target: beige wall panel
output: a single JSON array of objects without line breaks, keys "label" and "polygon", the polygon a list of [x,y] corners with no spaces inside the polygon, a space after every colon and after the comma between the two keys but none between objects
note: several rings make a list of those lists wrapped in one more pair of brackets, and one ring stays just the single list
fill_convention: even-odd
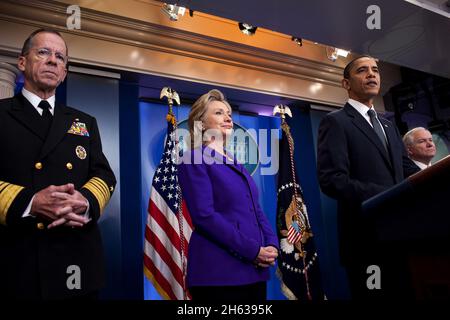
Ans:
[{"label": "beige wall panel", "polygon": [[[279,95],[335,105],[340,105],[345,99],[345,92],[338,87],[302,79],[302,74],[295,78],[283,76],[279,70],[262,71],[250,66],[240,66],[240,63],[227,60],[221,61],[215,57],[213,62],[211,57],[195,58],[191,57],[185,52],[178,54],[165,52],[163,48],[157,51],[93,38],[73,33],[69,34],[63,34],[68,44],[72,61],[96,66],[103,66],[121,70],[127,70],[176,78],[199,82],[209,83],[253,91]],[[2,27],[0,33],[3,40],[0,45],[0,49],[18,53],[23,40],[35,27],[28,26],[2,21]]]}]

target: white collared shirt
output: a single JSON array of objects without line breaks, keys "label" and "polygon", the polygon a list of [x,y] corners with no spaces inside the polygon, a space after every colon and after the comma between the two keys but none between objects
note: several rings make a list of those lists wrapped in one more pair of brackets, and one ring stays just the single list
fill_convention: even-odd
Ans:
[{"label": "white collared shirt", "polygon": [[[373,126],[371,122],[370,117],[367,112],[371,109],[375,111],[376,112],[373,106],[370,108],[365,105],[362,103],[353,99],[348,99],[347,103],[348,102],[356,111],[358,111],[369,124],[373,129]],[[379,121],[378,116],[376,116],[377,120],[380,124],[380,125],[383,130],[384,135],[387,139],[386,134],[386,133],[384,129],[384,125]]]},{"label": "white collared shirt", "polygon": [[422,170],[423,170],[431,166],[431,162],[427,164],[425,164],[419,161],[417,161],[413,159],[410,159]]},{"label": "white collared shirt", "polygon": [[[22,92],[23,96],[28,100],[39,113],[41,115],[42,115],[43,109],[37,107],[42,100],[40,97],[24,88],[23,87]],[[54,115],[55,101],[55,95],[54,95],[45,100],[50,104],[50,108],[49,111],[50,111],[52,115]]]}]

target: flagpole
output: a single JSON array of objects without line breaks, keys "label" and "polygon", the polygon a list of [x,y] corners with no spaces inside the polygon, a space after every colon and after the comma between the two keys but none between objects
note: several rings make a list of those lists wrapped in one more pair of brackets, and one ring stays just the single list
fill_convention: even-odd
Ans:
[{"label": "flagpole", "polygon": [[[183,291],[183,296],[184,300],[188,300],[186,285],[186,271],[187,267],[186,260],[186,253],[184,232],[183,223],[183,213],[182,198],[181,189],[179,188],[177,189],[178,201],[178,212],[177,217],[179,225],[180,237],[182,268],[183,281],[182,285]],[[168,113],[166,117],[167,122],[169,122],[173,125],[175,138],[173,140],[176,145],[178,145],[178,139],[176,135],[177,129],[177,123],[175,115],[173,111],[173,104],[174,100],[180,106],[180,99],[178,93],[174,90],[169,87],[164,87],[161,92],[160,99],[167,98],[168,105],[169,109]],[[178,146],[174,146],[175,163],[179,163],[178,161],[179,153],[177,147]]]}]

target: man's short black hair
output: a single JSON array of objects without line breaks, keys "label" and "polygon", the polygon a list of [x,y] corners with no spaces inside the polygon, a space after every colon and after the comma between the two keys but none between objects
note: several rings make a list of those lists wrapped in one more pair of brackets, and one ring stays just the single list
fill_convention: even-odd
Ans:
[{"label": "man's short black hair", "polygon": [[64,39],[58,31],[52,29],[48,29],[42,28],[31,33],[25,41],[22,48],[21,55],[22,56],[26,55],[30,50],[32,47],[32,43],[35,36],[40,33],[51,33],[56,35],[60,37],[64,42],[66,49],[66,55],[68,55],[68,48],[66,43]]},{"label": "man's short black hair", "polygon": [[360,56],[355,58],[348,63],[345,68],[343,72],[343,75],[344,79],[349,79],[350,77],[350,71],[354,63],[358,60],[362,58],[370,58],[375,60],[376,61],[378,60],[373,57],[368,55],[362,55]]}]

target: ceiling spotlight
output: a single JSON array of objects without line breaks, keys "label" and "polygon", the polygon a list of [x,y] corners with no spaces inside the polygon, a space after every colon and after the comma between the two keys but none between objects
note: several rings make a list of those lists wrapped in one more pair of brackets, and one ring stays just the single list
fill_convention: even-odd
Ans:
[{"label": "ceiling spotlight", "polygon": [[291,40],[295,42],[297,45],[301,47],[302,45],[302,38],[300,38],[292,36]]},{"label": "ceiling spotlight", "polygon": [[327,46],[326,48],[327,58],[332,61],[335,62],[339,56],[346,58],[350,52],[350,51],[345,50],[338,48]]},{"label": "ceiling spotlight", "polygon": [[338,58],[337,53],[335,49],[335,48],[327,46],[326,49],[327,58],[333,62],[335,62],[337,59]]},{"label": "ceiling spotlight", "polygon": [[337,55],[343,57],[343,58],[347,58],[347,57],[350,52],[351,51],[349,51],[342,49],[336,48]]},{"label": "ceiling spotlight", "polygon": [[186,9],[185,7],[181,7],[176,5],[164,3],[162,9],[163,13],[164,13],[168,16],[170,20],[175,21],[177,21],[179,17],[179,15],[184,16]]},{"label": "ceiling spotlight", "polygon": [[239,28],[243,34],[251,36],[254,35],[257,29],[257,27],[253,27],[252,25],[245,23],[239,23]]}]

